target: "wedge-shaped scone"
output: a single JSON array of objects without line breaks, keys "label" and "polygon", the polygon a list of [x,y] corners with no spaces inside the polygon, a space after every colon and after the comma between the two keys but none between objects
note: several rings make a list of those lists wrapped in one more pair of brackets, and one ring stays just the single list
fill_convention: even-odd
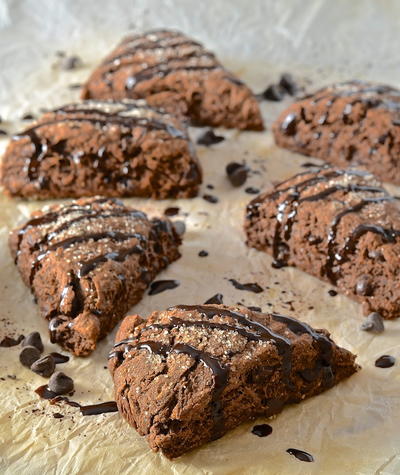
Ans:
[{"label": "wedge-shaped scone", "polygon": [[109,333],[130,307],[139,301],[151,280],[171,262],[181,257],[178,249],[180,239],[169,220],[149,219],[143,212],[126,207],[118,200],[103,198],[93,198],[51,207],[48,211],[36,212],[23,226],[12,231],[10,238],[11,251],[25,284],[30,287],[42,314],[49,322],[51,340],[77,355],[87,355],[95,349],[97,341]]},{"label": "wedge-shaped scone", "polygon": [[144,101],[125,101],[120,102],[104,101],[90,101],[68,105],[44,114],[36,123],[13,138],[4,155],[2,165],[2,184],[11,196],[31,197],[39,199],[92,196],[99,195],[117,197],[148,197],[160,199],[171,198],[186,198],[195,196],[202,180],[202,173],[185,125],[174,117],[149,107]]},{"label": "wedge-shaped scone", "polygon": [[388,86],[366,83],[359,81],[352,81],[324,88],[288,107],[279,117],[273,126],[275,141],[280,146],[305,155],[317,157],[340,167],[363,166],[384,181],[400,184],[400,90]]},{"label": "wedge-shaped scone", "polygon": [[245,226],[248,246],[273,254],[277,268],[286,265],[295,266],[338,287],[343,292],[362,303],[366,314],[374,310],[387,319],[400,317],[400,295],[398,287],[398,278],[400,271],[400,210],[398,202],[382,188],[379,181],[369,173],[354,169],[341,169],[326,167],[317,171],[311,171],[299,174],[276,186],[273,191],[259,195],[248,205]]},{"label": "wedge-shaped scone", "polygon": [[188,116],[194,125],[205,125],[254,130],[263,130],[263,123],[258,104],[250,89],[222,66],[214,55],[199,43],[176,31],[156,30],[143,34],[126,37],[104,60],[93,73],[84,87],[82,94],[82,99],[100,99],[145,98],[150,105],[163,108],[173,114]]},{"label": "wedge-shaped scone", "polygon": [[160,312],[155,312],[146,321],[135,315],[124,319],[118,332],[114,349],[110,354],[109,367],[114,379],[116,400],[120,413],[140,434],[145,435],[152,450],[160,450],[169,458],[177,457],[194,448],[220,437],[243,422],[262,416],[268,417],[280,412],[285,404],[300,402],[306,398],[320,393],[357,371],[354,355],[336,345],[325,330],[314,330],[308,325],[292,318],[272,313],[268,314],[256,313],[243,307],[179,305]]}]

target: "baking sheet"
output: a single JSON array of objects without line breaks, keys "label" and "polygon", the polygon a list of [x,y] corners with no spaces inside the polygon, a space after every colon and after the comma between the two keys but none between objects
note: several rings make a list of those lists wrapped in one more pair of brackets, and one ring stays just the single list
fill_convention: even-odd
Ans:
[{"label": "baking sheet", "polygon": [[[226,436],[172,462],[150,451],[145,441],[116,414],[83,417],[76,409],[63,405],[51,406],[32,391],[46,381],[18,364],[18,348],[0,348],[0,472],[7,474],[159,473],[168,474],[394,474],[400,472],[399,430],[400,402],[398,391],[400,380],[399,363],[390,369],[375,369],[374,360],[383,353],[399,357],[400,322],[387,322],[384,334],[376,336],[358,330],[363,320],[360,305],[342,296],[331,297],[327,292],[331,287],[295,269],[272,269],[270,256],[245,248],[242,227],[244,207],[252,196],[230,186],[223,171],[230,160],[245,161],[255,172],[245,185],[264,188],[299,171],[308,159],[275,147],[270,133],[243,133],[220,130],[227,140],[210,148],[196,147],[205,175],[202,194],[211,183],[220,202],[212,205],[201,198],[173,201],[125,200],[155,215],[169,206],[179,206],[187,228],[182,249],[183,257],[158,277],[180,280],[180,287],[154,296],[147,296],[131,310],[145,316],[154,310],[181,303],[201,303],[219,291],[224,295],[224,303],[244,303],[299,317],[314,326],[328,328],[336,342],[357,354],[362,371],[324,394],[287,409],[270,422],[274,433],[263,439],[251,434],[252,423],[243,425]],[[351,78],[379,80],[399,86],[398,59],[400,4],[394,1],[252,1],[153,1],[83,2],[67,0],[0,1],[0,127],[14,133],[27,124],[18,120],[26,113],[38,114],[41,108],[53,107],[78,98],[80,92],[67,86],[84,81],[92,67],[126,32],[164,26],[180,29],[205,42],[234,71],[258,92],[285,71],[290,71],[309,89],[332,81]],[[0,337],[39,330],[44,338],[46,352],[59,349],[48,341],[46,324],[40,317],[29,291],[23,285],[7,249],[8,231],[45,203],[14,201],[0,194]],[[111,334],[88,359],[73,358],[60,368],[74,378],[76,390],[73,400],[88,404],[113,399],[111,380],[106,367],[106,356],[114,338]],[[60,71],[58,49],[81,57],[85,65],[73,71]],[[260,294],[238,291],[228,279],[258,283],[266,289]],[[263,103],[262,108],[268,126],[290,99],[282,103]],[[285,452],[291,446],[313,454],[314,463],[301,462]],[[208,258],[197,257],[202,248],[209,252]],[[63,419],[54,419],[56,411],[65,415]],[[193,139],[201,132],[194,128],[191,132]],[[8,141],[1,139],[1,153]]]}]

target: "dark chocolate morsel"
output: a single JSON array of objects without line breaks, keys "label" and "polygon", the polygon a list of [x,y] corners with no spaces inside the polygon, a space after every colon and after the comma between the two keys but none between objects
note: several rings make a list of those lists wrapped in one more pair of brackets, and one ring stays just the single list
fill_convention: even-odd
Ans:
[{"label": "dark chocolate morsel", "polygon": [[271,426],[268,424],[259,424],[261,425],[256,425],[253,427],[251,432],[256,435],[260,437],[265,437],[271,434],[273,430]]},{"label": "dark chocolate morsel", "polygon": [[184,221],[176,221],[172,223],[178,236],[183,236],[186,230],[186,226]]},{"label": "dark chocolate morsel", "polygon": [[207,146],[213,145],[221,142],[225,140],[225,137],[223,136],[216,135],[212,129],[207,129],[197,140],[197,144]]},{"label": "dark chocolate morsel", "polygon": [[25,336],[21,335],[16,339],[8,336],[5,336],[0,342],[0,347],[6,348],[16,346],[22,342]]},{"label": "dark chocolate morsel", "polygon": [[271,84],[260,94],[260,98],[263,99],[271,101],[278,102],[282,100],[284,98],[285,90],[281,85],[277,84]]},{"label": "dark chocolate morsel", "polygon": [[333,297],[335,297],[338,293],[336,290],[332,289],[331,288],[328,292],[329,295]]},{"label": "dark chocolate morsel", "polygon": [[44,348],[42,341],[41,336],[39,332],[33,332],[26,336],[22,342],[22,347],[29,346],[33,346],[37,348],[40,352],[43,352]]},{"label": "dark chocolate morsel", "polygon": [[382,356],[378,358],[375,362],[375,366],[381,368],[388,368],[394,366],[396,360],[393,356],[389,355],[382,355]]},{"label": "dark chocolate morsel", "polygon": [[372,292],[371,278],[367,275],[361,275],[357,281],[356,286],[356,291],[357,295],[364,296],[370,296]]},{"label": "dark chocolate morsel", "polygon": [[256,293],[260,293],[263,292],[263,289],[259,284],[255,283],[247,283],[243,284],[234,279],[229,279],[229,280],[235,288],[239,290],[248,291]]},{"label": "dark chocolate morsel", "polygon": [[23,115],[21,119],[25,121],[26,120],[34,120],[35,118],[35,116],[34,115],[30,113],[25,113],[27,114]]},{"label": "dark chocolate morsel", "polygon": [[49,353],[53,358],[55,362],[55,364],[59,364],[68,362],[70,358],[69,357],[69,356],[61,354],[56,352]]},{"label": "dark chocolate morsel", "polygon": [[204,194],[203,197],[204,200],[209,202],[210,203],[214,204],[218,202],[219,200],[216,196],[208,194]]},{"label": "dark chocolate morsel", "polygon": [[205,250],[201,250],[200,252],[199,250],[198,256],[201,257],[206,257],[210,254]]},{"label": "dark chocolate morsel", "polygon": [[25,346],[21,351],[19,355],[19,359],[22,365],[23,365],[30,368],[32,364],[40,358],[41,354],[41,353],[36,347],[32,346]]},{"label": "dark chocolate morsel", "polygon": [[227,165],[226,170],[227,176],[231,184],[235,187],[239,187],[243,185],[246,181],[248,176],[248,167],[242,164],[235,162],[231,162]]},{"label": "dark chocolate morsel", "polygon": [[306,462],[314,462],[314,459],[312,455],[304,451],[298,449],[290,448],[285,451],[291,455],[295,456],[298,460]]},{"label": "dark chocolate morsel", "polygon": [[2,129],[0,129],[0,135],[6,135],[4,136],[9,135],[6,133],[8,132]]},{"label": "dark chocolate morsel", "polygon": [[363,322],[361,326],[361,330],[376,333],[382,333],[384,330],[384,325],[383,320],[380,314],[376,312],[372,312],[367,316],[365,321]]},{"label": "dark chocolate morsel", "polygon": [[281,76],[279,83],[279,86],[290,95],[295,95],[298,89],[298,87],[293,77],[290,73],[283,73]]},{"label": "dark chocolate morsel", "polygon": [[64,418],[64,415],[60,413],[53,413],[53,417],[57,419],[61,419]]},{"label": "dark chocolate morsel", "polygon": [[37,360],[31,365],[30,369],[34,372],[44,377],[49,377],[54,373],[55,367],[55,359],[50,354],[44,356]]},{"label": "dark chocolate morsel", "polygon": [[51,376],[49,380],[48,385],[49,390],[59,395],[66,394],[72,392],[74,388],[74,384],[72,378],[66,375],[62,372],[56,372]]},{"label": "dark chocolate morsel", "polygon": [[148,293],[150,295],[155,295],[159,293],[163,292],[167,290],[173,289],[179,286],[180,282],[176,280],[157,280],[159,281],[155,281],[150,284],[150,289]]},{"label": "dark chocolate morsel", "polygon": [[261,191],[257,188],[253,187],[247,187],[245,190],[246,193],[251,194],[257,194]]},{"label": "dark chocolate morsel", "polygon": [[216,294],[204,302],[204,304],[223,304],[223,294],[219,293]]},{"label": "dark chocolate morsel", "polygon": [[178,214],[179,214],[180,208],[178,207],[169,207],[164,210],[164,215],[169,216],[174,216]]}]

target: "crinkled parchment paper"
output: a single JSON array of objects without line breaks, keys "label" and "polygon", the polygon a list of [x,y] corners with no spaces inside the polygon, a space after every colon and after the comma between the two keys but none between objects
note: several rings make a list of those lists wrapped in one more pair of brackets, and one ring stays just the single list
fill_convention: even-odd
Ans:
[{"label": "crinkled parchment paper", "polygon": [[[187,227],[182,258],[159,277],[178,279],[182,284],[177,288],[154,296],[147,296],[132,310],[145,316],[153,310],[180,303],[201,303],[219,291],[225,303],[241,302],[299,317],[317,327],[327,327],[335,341],[358,354],[362,372],[322,395],[286,409],[271,422],[273,434],[259,439],[250,432],[252,424],[245,424],[222,438],[172,462],[150,451],[144,441],[117,414],[84,417],[75,409],[64,405],[51,406],[32,391],[46,381],[18,364],[18,348],[0,349],[0,472],[6,474],[146,473],[147,474],[400,474],[400,322],[387,322],[385,333],[376,337],[358,329],[363,320],[360,306],[345,297],[328,295],[329,286],[295,269],[271,269],[271,257],[245,247],[242,232],[243,208],[251,198],[243,189],[233,189],[225,178],[225,165],[232,160],[245,160],[258,174],[253,174],[245,185],[263,188],[302,169],[301,164],[311,160],[275,148],[270,133],[222,132],[227,140],[211,148],[197,147],[205,171],[203,193],[208,183],[216,188],[206,191],[219,197],[219,204],[211,204],[201,199],[155,202],[146,200],[126,200],[152,214],[161,213],[168,206],[179,206]],[[352,78],[379,80],[400,86],[398,57],[400,2],[392,1],[0,1],[0,127],[11,133],[25,125],[18,120],[28,112],[39,114],[40,108],[58,106],[80,95],[67,85],[82,82],[92,68],[127,31],[164,26],[178,28],[203,41],[258,92],[285,71],[292,71],[309,89],[334,80]],[[29,203],[0,196],[0,337],[38,330],[45,336],[46,352],[58,349],[49,343],[45,322],[40,317],[29,292],[23,285],[7,250],[7,232],[44,203]],[[113,399],[110,376],[105,368],[113,334],[100,344],[92,356],[84,359],[73,358],[61,368],[75,380],[75,400],[83,404]],[[74,71],[60,71],[57,50],[79,55],[85,65]],[[259,283],[266,289],[259,295],[234,289],[227,278]],[[303,463],[286,453],[289,446],[313,453],[315,463]],[[287,102],[262,104],[268,126]],[[376,357],[389,353],[399,359],[393,368],[379,369],[374,367]],[[207,249],[209,257],[198,258],[198,251]],[[53,418],[55,411],[64,414],[64,419]],[[8,140],[0,140],[1,152]]]}]

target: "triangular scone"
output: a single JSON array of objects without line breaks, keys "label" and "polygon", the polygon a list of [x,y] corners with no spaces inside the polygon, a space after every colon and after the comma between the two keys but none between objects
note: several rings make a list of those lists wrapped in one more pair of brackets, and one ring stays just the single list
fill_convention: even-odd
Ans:
[{"label": "triangular scone", "polygon": [[273,266],[280,267],[288,265],[295,266],[338,287],[343,292],[363,304],[364,313],[379,312],[384,319],[398,318],[400,314],[400,301],[398,297],[398,275],[400,267],[400,208],[397,200],[384,189],[374,175],[362,170],[352,169],[341,169],[328,166],[320,169],[309,170],[295,175],[254,199],[248,204],[245,222],[248,246],[267,252],[274,257]]},{"label": "triangular scone", "polygon": [[327,331],[313,329],[308,325],[292,318],[276,314],[257,313],[242,307],[229,307],[221,305],[204,305],[200,306],[180,305],[161,312],[154,312],[146,322],[138,316],[128,316],[122,322],[116,338],[117,343],[110,355],[109,366],[114,380],[117,405],[124,418],[142,435],[146,436],[152,450],[160,450],[169,458],[177,457],[194,448],[220,437],[243,422],[262,416],[268,417],[281,411],[285,404],[294,403],[322,392],[358,370],[353,353],[339,347],[330,339]]},{"label": "triangular scone", "polygon": [[82,99],[102,99],[145,98],[150,105],[163,108],[172,114],[188,116],[194,125],[204,125],[253,130],[263,130],[263,123],[257,100],[248,87],[222,66],[213,53],[207,50],[199,43],[179,32],[163,30],[155,30],[143,34],[126,37],[103,61],[94,71],[85,85],[82,94]]},{"label": "triangular scone", "polygon": [[103,198],[91,198],[54,206],[46,211],[35,212],[29,221],[13,231],[10,236],[11,251],[25,284],[31,288],[42,314],[49,322],[49,328],[52,342],[58,343],[78,356],[87,355],[95,349],[96,342],[112,330],[129,308],[140,300],[152,279],[171,262],[180,257],[178,246],[182,242],[169,220],[149,219],[143,212],[127,207],[119,200]]},{"label": "triangular scone", "polygon": [[145,101],[87,101],[80,103],[69,104],[44,114],[32,125],[15,136],[6,149],[1,166],[2,183],[9,195],[40,199],[57,198],[76,198],[99,195],[114,197],[149,197],[157,199],[176,198],[187,198],[196,196],[202,180],[202,172],[185,124],[174,116],[150,107]]}]

